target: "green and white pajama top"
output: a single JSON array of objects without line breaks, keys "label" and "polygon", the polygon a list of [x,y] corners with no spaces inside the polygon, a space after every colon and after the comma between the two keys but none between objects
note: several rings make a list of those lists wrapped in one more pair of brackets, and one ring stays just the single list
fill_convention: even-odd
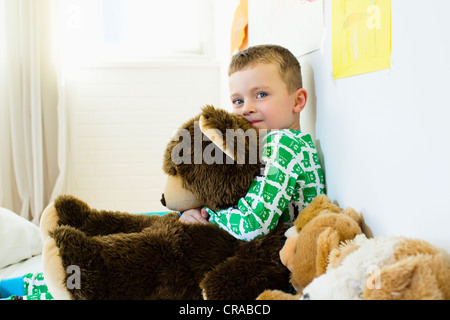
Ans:
[{"label": "green and white pajama top", "polygon": [[209,221],[226,230],[238,239],[249,241],[259,236],[265,235],[274,229],[280,220],[285,223],[292,224],[299,212],[305,208],[316,196],[325,192],[324,177],[317,152],[310,135],[287,129],[268,132],[263,139],[263,147],[261,159],[264,164],[263,175],[255,177],[247,194],[239,200],[237,205],[223,210],[216,211],[206,208],[210,216]]}]

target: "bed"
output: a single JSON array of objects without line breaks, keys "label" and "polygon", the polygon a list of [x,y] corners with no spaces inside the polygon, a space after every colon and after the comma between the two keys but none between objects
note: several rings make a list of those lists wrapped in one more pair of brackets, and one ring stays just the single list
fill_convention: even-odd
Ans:
[{"label": "bed", "polygon": [[25,219],[8,209],[0,207],[0,279],[22,276],[28,273],[33,273],[42,272],[41,254],[43,245],[38,226]]},{"label": "bed", "polygon": [[[41,238],[39,227],[10,210],[5,208],[0,207],[0,280],[5,279],[20,277],[30,273],[34,274],[42,272],[42,256],[43,242]],[[168,212],[160,212],[156,213],[143,213],[148,215],[153,214],[163,215]]]}]

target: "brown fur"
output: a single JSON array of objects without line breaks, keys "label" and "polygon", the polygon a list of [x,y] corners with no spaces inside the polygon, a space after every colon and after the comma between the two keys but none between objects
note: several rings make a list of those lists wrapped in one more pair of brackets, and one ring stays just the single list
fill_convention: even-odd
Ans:
[{"label": "brown fur", "polygon": [[[178,214],[168,214],[161,216],[152,216],[115,212],[99,211],[92,209],[88,212],[86,203],[71,196],[60,196],[54,203],[60,219],[59,226],[49,233],[59,248],[65,271],[71,264],[81,268],[81,288],[69,290],[74,299],[202,299],[202,289],[206,290],[208,299],[254,299],[266,288],[286,288],[288,281],[288,273],[279,260],[278,253],[284,240],[284,227],[280,226],[268,236],[258,238],[250,242],[239,241],[223,230],[212,224],[184,224],[178,221]],[[69,278],[70,274],[66,274],[65,280]],[[53,275],[44,275],[50,279]]]},{"label": "brown fur", "polygon": [[[223,153],[214,156],[222,159],[222,164],[215,163],[211,164],[195,164],[194,154],[202,155],[203,151],[213,143],[201,133],[198,123],[201,115],[205,120],[205,125],[220,131],[227,145],[234,145],[234,141],[226,141],[226,133],[227,129],[237,130],[242,129],[245,133],[255,129],[242,117],[211,106],[205,106],[201,114],[183,124],[176,135],[174,140],[170,141],[164,154],[163,169],[167,175],[180,177],[183,182],[183,187],[191,192],[207,207],[216,210],[227,208],[236,204],[241,197],[246,194],[255,175],[260,174],[261,164],[258,156],[257,163],[250,163],[248,155],[259,148],[259,135],[245,141],[245,161],[234,162]],[[182,139],[177,138],[180,130],[188,130],[193,138],[196,132],[202,135],[191,140],[190,153],[188,157],[191,161],[187,163],[175,164],[173,161],[172,152]],[[234,153],[237,159],[240,155],[236,146]],[[163,195],[166,203],[170,203],[170,199]],[[210,192],[220,188],[222,192]],[[201,146],[202,150],[196,150],[196,146]],[[196,144],[195,139],[203,142]],[[217,147],[215,152],[220,152]]]},{"label": "brown fur", "polygon": [[[282,224],[269,234],[249,242],[238,241],[227,232],[212,224],[182,224],[177,213],[158,216],[139,215],[127,213],[95,210],[82,201],[72,196],[61,196],[46,209],[41,220],[41,228],[46,244],[43,255],[44,273],[52,293],[62,298],[83,299],[200,299],[204,297],[211,299],[255,299],[264,289],[285,289],[289,284],[289,271],[282,264],[278,255],[284,241],[285,228]],[[170,151],[178,144],[171,140],[165,153],[163,168],[168,175],[181,177],[185,189],[211,208],[218,208],[235,204],[239,198],[245,195],[255,174],[259,173],[260,164],[226,164],[222,165],[192,164],[173,164]],[[212,107],[206,107],[202,113],[207,127],[250,129],[249,124],[244,119]],[[79,267],[81,272],[81,288],[69,288],[66,284],[71,274],[63,274],[64,270],[74,265]],[[196,117],[183,125],[193,135]],[[207,147],[211,142],[204,141],[201,148]],[[247,144],[246,153],[251,147]]]}]

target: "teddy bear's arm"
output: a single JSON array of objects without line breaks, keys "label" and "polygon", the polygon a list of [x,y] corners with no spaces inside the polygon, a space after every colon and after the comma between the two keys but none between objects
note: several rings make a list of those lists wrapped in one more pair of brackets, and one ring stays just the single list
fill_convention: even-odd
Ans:
[{"label": "teddy bear's arm", "polygon": [[229,257],[206,274],[200,284],[203,294],[207,299],[216,300],[224,299],[231,300],[251,300],[256,299],[265,289],[277,289],[282,290],[289,287],[289,271],[281,262],[279,256],[279,252],[285,240],[284,235],[287,227],[281,224],[276,229],[269,234],[249,242],[239,242],[239,247],[234,256]]},{"label": "teddy bear's arm", "polygon": [[234,256],[229,258],[217,267],[206,274],[200,285],[204,298],[211,300],[253,300],[257,298],[260,293],[269,288],[278,289],[282,289],[280,285],[282,282],[287,289],[289,281],[289,273],[287,269],[283,267],[279,261],[264,258],[256,259],[243,259],[242,257]]},{"label": "teddy bear's arm", "polygon": [[160,224],[167,220],[176,220],[180,216],[169,214],[163,216],[141,215],[122,212],[105,211],[99,211],[91,208],[84,202],[72,196],[60,196],[54,202],[45,209],[41,218],[41,230],[44,235],[44,240],[49,232],[59,226],[70,226],[82,231],[89,236],[106,235],[116,233],[126,233],[139,232],[148,227],[155,224]]}]

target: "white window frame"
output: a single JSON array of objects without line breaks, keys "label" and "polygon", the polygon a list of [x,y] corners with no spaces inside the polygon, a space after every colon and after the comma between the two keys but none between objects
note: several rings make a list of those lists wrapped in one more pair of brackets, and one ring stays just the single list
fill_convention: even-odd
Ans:
[{"label": "white window frame", "polygon": [[191,66],[208,67],[217,66],[218,63],[215,57],[215,43],[214,32],[215,28],[214,19],[214,1],[208,0],[200,0],[200,5],[201,29],[203,32],[201,42],[202,47],[200,52],[180,52],[165,56],[149,56],[144,58],[136,59],[116,58],[105,60],[101,60],[95,59],[84,61],[77,63],[77,67],[120,67],[128,68],[131,67],[170,67]]}]

